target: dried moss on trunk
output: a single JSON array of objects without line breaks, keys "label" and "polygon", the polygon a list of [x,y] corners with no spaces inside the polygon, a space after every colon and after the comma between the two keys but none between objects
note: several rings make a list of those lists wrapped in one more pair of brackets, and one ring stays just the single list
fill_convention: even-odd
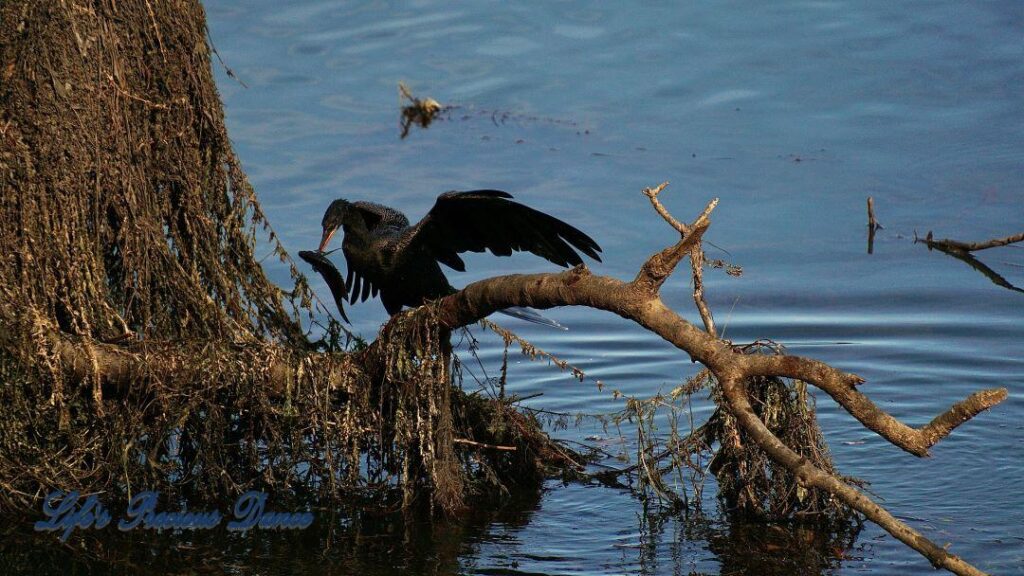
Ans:
[{"label": "dried moss on trunk", "polygon": [[[225,340],[259,346],[270,339],[299,346],[305,342],[294,305],[290,310],[253,256],[258,230],[267,223],[228,140],[205,39],[205,16],[198,2],[93,1],[37,2],[26,0],[0,3],[0,222],[0,321],[3,327],[3,416],[15,429],[4,430],[4,467],[26,473],[36,464],[53,467],[52,476],[37,470],[45,485],[72,488],[102,481],[90,473],[110,462],[122,463],[124,489],[162,471],[156,464],[136,478],[126,475],[136,459],[156,458],[163,436],[129,437],[152,412],[102,403],[98,377],[87,405],[54,359],[45,332],[54,329],[67,336],[99,341]],[[200,355],[187,364],[191,374],[217,376],[201,394],[216,397],[251,382],[257,375],[213,367],[217,358]],[[193,388],[174,393],[181,411],[156,416],[185,421],[204,413],[215,427],[217,414],[191,400],[206,378],[197,378]],[[308,291],[299,281],[292,303],[308,300]],[[155,368],[151,375],[155,386],[170,384]],[[271,232],[265,239],[281,251]],[[19,488],[17,475],[3,475]]]},{"label": "dried moss on trunk", "polygon": [[[436,325],[426,328],[415,322],[394,322],[375,344],[363,352],[318,356],[314,365],[308,354],[263,341],[233,345],[209,341],[183,345],[135,344],[127,350],[144,360],[145,369],[128,389],[106,389],[105,411],[98,411],[89,387],[70,386],[64,401],[69,423],[62,427],[32,366],[36,357],[15,357],[0,351],[0,497],[5,509],[37,509],[40,492],[55,488],[117,495],[157,489],[165,498],[219,502],[248,490],[264,490],[278,498],[331,507],[369,501],[382,508],[409,505],[418,500],[446,512],[459,510],[467,495],[502,493],[516,483],[535,484],[549,472],[545,466],[561,457],[544,453],[549,442],[536,423],[505,404],[465,394],[450,378],[448,339]],[[45,340],[63,337],[52,331],[37,334],[50,349],[58,346]],[[281,366],[293,367],[282,388]]]},{"label": "dried moss on trunk", "polygon": [[[269,282],[253,255],[256,228],[267,223],[228,140],[205,37],[205,16],[198,2],[91,1],[43,2],[24,0],[0,4],[0,196],[0,297],[20,314],[34,314],[57,323],[67,333],[108,340],[129,334],[141,338],[212,338],[247,339],[267,336],[294,342],[303,340],[294,310],[285,309],[279,289]],[[295,298],[308,294],[301,286]],[[271,232],[267,239],[279,249]]]}]

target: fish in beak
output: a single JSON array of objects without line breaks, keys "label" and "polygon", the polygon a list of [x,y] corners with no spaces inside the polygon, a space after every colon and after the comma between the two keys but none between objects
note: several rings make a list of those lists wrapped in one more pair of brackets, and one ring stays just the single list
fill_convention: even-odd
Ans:
[{"label": "fish in beak", "polygon": [[320,253],[324,252],[329,243],[333,236],[337,232],[338,227],[333,227],[329,228],[324,228],[320,244],[318,250]]}]

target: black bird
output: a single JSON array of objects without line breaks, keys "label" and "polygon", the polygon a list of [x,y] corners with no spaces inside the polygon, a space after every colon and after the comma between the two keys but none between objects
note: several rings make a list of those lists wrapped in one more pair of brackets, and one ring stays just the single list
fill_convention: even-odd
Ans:
[{"label": "black bird", "polygon": [[[489,251],[498,256],[508,256],[514,251],[529,251],[563,267],[581,264],[582,260],[576,249],[599,262],[601,249],[593,239],[576,228],[554,217],[513,201],[510,194],[496,190],[476,190],[465,192],[447,192],[439,196],[431,210],[415,226],[399,211],[376,203],[336,200],[327,208],[322,221],[323,234],[317,254],[301,253],[326,279],[343,314],[342,298],[352,304],[378,294],[387,312],[393,316],[406,306],[413,307],[455,292],[438,263],[463,272],[466,267],[459,253]],[[346,282],[322,255],[339,227],[345,231],[342,246],[348,269]],[[502,312],[539,323],[558,325],[529,309],[517,308]]]}]

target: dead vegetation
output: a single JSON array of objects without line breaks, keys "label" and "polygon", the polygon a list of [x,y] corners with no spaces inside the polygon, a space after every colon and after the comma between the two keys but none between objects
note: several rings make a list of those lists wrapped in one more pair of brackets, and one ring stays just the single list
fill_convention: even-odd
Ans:
[{"label": "dead vegetation", "polygon": [[[0,300],[56,321],[62,331],[103,341],[157,337],[249,339],[266,336],[291,342],[303,341],[296,308],[283,306],[280,289],[269,282],[254,256],[255,231],[268,225],[229,142],[210,66],[203,10],[195,1],[177,5],[142,2],[73,1],[57,3],[4,2],[0,9],[0,213],[5,224],[0,231]],[[296,305],[312,296],[302,284],[291,296]],[[280,257],[287,257],[271,231],[264,239]]]},{"label": "dead vegetation", "polygon": [[404,139],[408,136],[411,126],[415,125],[424,128],[428,128],[435,118],[447,108],[432,98],[419,98],[414,96],[405,84],[400,82],[398,86],[401,102],[401,131],[400,138]]}]

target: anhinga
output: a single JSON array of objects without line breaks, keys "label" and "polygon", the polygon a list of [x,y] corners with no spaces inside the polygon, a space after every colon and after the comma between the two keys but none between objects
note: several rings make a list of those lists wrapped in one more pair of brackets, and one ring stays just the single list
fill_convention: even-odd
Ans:
[{"label": "anhinga", "polygon": [[[352,304],[379,294],[386,310],[393,316],[405,306],[414,307],[455,292],[438,263],[463,272],[466,266],[458,253],[490,251],[497,256],[508,256],[514,251],[529,251],[563,267],[581,264],[582,260],[576,249],[600,262],[600,248],[594,240],[576,228],[554,217],[513,201],[510,193],[494,190],[477,190],[465,192],[448,192],[440,195],[427,215],[413,226],[402,212],[376,203],[336,200],[327,208],[322,221],[323,234],[317,253],[305,252],[300,253],[327,281],[343,316],[342,299]],[[348,270],[346,282],[322,254],[339,228],[345,232],[342,247]],[[559,326],[529,309],[513,308],[501,312],[530,321]]]}]

